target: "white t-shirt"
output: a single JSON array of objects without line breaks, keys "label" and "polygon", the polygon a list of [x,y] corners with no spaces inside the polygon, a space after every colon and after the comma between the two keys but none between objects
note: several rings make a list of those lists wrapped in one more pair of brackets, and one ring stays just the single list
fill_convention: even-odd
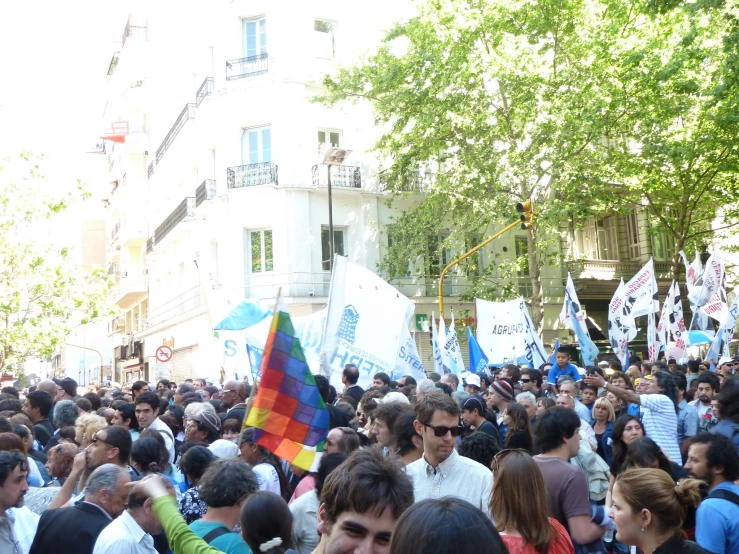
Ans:
[{"label": "white t-shirt", "polygon": [[256,475],[259,487],[259,490],[264,490],[269,491],[281,496],[281,490],[279,477],[276,470],[271,464],[265,463],[255,465],[252,469]]}]

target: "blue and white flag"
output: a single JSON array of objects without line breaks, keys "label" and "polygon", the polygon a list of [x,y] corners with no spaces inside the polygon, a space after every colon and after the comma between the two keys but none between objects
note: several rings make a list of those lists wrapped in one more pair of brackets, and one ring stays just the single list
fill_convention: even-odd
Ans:
[{"label": "blue and white flag", "polygon": [[488,364],[488,359],[484,352],[481,349],[469,326],[467,327],[468,349],[470,365],[469,369],[471,373],[475,373],[479,375],[484,373]]},{"label": "blue and white flag", "polygon": [[553,347],[552,352],[548,360],[548,363],[554,365],[556,364],[556,355],[557,351],[560,347],[560,343],[558,338],[557,338]]},{"label": "blue and white flag", "polygon": [[720,358],[725,356],[729,357],[729,347],[734,331],[739,313],[739,294],[728,311],[727,318],[716,333],[715,337],[705,359],[712,363],[717,363]]},{"label": "blue and white flag", "polygon": [[432,312],[431,324],[432,330],[432,342],[434,365],[434,371],[438,374],[442,376],[444,372],[438,333],[437,326],[435,318],[435,314]]},{"label": "blue and white flag", "polygon": [[462,385],[462,378],[461,373],[465,371],[464,363],[462,359],[460,344],[455,329],[453,312],[452,315],[452,319],[442,350],[442,360],[445,352],[448,359],[448,367],[459,379],[459,383],[458,390],[463,390]]},{"label": "blue and white flag", "polygon": [[[579,344],[584,365],[586,366],[595,364],[599,350],[588,335],[584,333],[580,325],[574,325],[576,337]],[[577,316],[572,301],[568,298],[567,300],[571,318],[576,321]]]}]

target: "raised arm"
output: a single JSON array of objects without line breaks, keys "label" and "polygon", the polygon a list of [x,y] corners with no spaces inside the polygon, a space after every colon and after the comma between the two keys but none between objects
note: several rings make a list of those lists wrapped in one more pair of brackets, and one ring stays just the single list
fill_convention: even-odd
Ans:
[{"label": "raised arm", "polygon": [[86,467],[86,461],[85,452],[81,451],[75,456],[72,469],[67,479],[49,505],[48,509],[54,509],[64,507],[70,500],[74,491],[75,486]]},{"label": "raised arm", "polygon": [[593,374],[584,378],[586,384],[594,385],[600,388],[604,388],[609,392],[613,393],[616,396],[629,402],[641,405],[641,401],[639,395],[631,391],[618,387],[606,382],[604,378],[597,374]]}]

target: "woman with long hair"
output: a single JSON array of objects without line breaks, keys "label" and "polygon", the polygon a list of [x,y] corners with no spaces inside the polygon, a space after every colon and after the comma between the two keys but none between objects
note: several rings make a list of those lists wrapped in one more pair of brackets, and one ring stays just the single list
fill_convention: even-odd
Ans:
[{"label": "woman with long hair", "polygon": [[647,468],[632,468],[621,473],[616,481],[613,492],[613,505],[609,514],[615,524],[617,541],[636,547],[646,554],[657,553],[706,554],[699,545],[682,539],[682,526],[689,508],[695,509],[700,502],[699,481],[685,478],[676,485],[669,474],[659,469]]},{"label": "woman with long hair", "polygon": [[538,465],[527,451],[519,450],[502,450],[495,458],[492,465],[493,475],[493,486],[489,506],[492,517],[510,554],[573,554],[574,548],[567,531],[558,521],[549,516],[546,489],[541,471]]},{"label": "woman with long hair", "polygon": [[527,411],[521,404],[515,403],[510,403],[503,415],[503,424],[507,426],[507,431],[505,441],[505,448],[519,448],[527,450],[530,454],[534,454],[533,434]]},{"label": "woman with long hair", "polygon": [[268,490],[283,497],[286,501],[290,499],[291,493],[288,481],[283,472],[280,464],[272,453],[261,445],[256,444],[254,437],[255,429],[250,427],[245,429],[242,433],[239,442],[239,446],[242,459],[250,465],[257,476],[260,490]]},{"label": "woman with long hair", "polygon": [[593,420],[594,418],[593,428],[598,446],[597,447],[597,452],[606,463],[610,466],[613,460],[612,449],[612,438],[615,416],[613,406],[607,398],[599,398],[594,402],[593,413]]},{"label": "woman with long hair", "polygon": [[544,411],[556,405],[552,399],[545,396],[541,396],[536,401],[536,409],[537,417],[541,415]]},{"label": "woman with long hair", "polygon": [[253,553],[268,554],[296,554],[291,548],[292,544],[292,536],[293,518],[286,502],[282,497],[269,491],[260,490],[248,496],[241,511],[242,533],[243,539],[249,546]]},{"label": "woman with long hair", "polygon": [[612,434],[612,461],[610,465],[610,481],[608,497],[605,504],[610,507],[610,503],[608,499],[610,497],[615,480],[622,468],[625,461],[629,445],[635,440],[645,436],[645,432],[641,423],[637,417],[626,414],[624,414],[615,421]]},{"label": "woman with long hair", "polygon": [[642,437],[634,440],[629,446],[622,470],[634,468],[647,468],[660,469],[668,473],[672,478],[676,482],[689,476],[688,472],[679,464],[669,460],[660,447],[651,439],[647,437]]}]

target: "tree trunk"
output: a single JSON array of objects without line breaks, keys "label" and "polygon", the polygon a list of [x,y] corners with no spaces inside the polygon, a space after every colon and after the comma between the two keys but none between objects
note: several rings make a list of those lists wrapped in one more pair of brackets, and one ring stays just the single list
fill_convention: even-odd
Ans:
[{"label": "tree trunk", "polygon": [[536,250],[537,240],[536,228],[531,228],[527,234],[529,273],[530,279],[532,285],[531,308],[531,312],[533,322],[540,334],[542,333],[544,316],[543,298],[541,282],[541,274]]}]

